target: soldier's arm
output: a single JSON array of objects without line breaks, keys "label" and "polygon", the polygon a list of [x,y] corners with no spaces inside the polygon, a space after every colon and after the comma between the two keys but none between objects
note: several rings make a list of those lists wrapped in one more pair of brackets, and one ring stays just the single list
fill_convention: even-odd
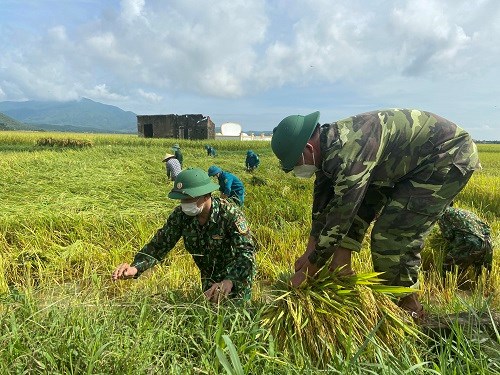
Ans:
[{"label": "soldier's arm", "polygon": [[346,162],[333,178],[333,183],[334,189],[332,198],[318,216],[324,224],[318,237],[318,242],[315,249],[309,257],[310,262],[321,267],[332,256],[335,246],[339,244],[349,229],[360,206],[368,187],[371,173],[375,165],[375,161],[356,161]]},{"label": "soldier's arm", "polygon": [[182,231],[182,223],[181,219],[182,215],[180,207],[177,207],[170,215],[163,227],[159,229],[153,237],[135,256],[131,266],[137,268],[138,272],[134,277],[139,277],[143,272],[160,262],[175,245],[181,237]]},{"label": "soldier's arm", "polygon": [[233,261],[227,265],[227,275],[226,279],[233,281],[233,283],[245,283],[248,279],[252,277],[255,271],[255,246],[247,223],[245,218],[241,212],[237,212],[236,214],[232,215],[229,230],[229,234],[231,237],[231,245],[234,256]]}]

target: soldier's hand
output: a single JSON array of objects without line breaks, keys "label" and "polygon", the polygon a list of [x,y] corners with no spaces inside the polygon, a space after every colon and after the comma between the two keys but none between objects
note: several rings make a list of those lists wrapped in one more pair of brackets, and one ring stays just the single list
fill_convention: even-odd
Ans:
[{"label": "soldier's hand", "polygon": [[205,296],[208,300],[212,302],[216,302],[218,301],[223,297],[227,297],[230,293],[233,287],[233,282],[230,280],[226,279],[218,283],[214,283],[208,290],[204,292]]},{"label": "soldier's hand", "polygon": [[292,287],[296,288],[300,286],[308,277],[312,277],[318,272],[319,268],[314,264],[310,263],[310,261],[306,260],[301,268],[295,272],[295,273],[290,279],[290,280]]},{"label": "soldier's hand", "polygon": [[306,249],[303,255],[302,255],[298,258],[297,259],[294,265],[294,268],[295,272],[296,272],[302,268],[307,260],[309,256],[314,250],[317,242],[315,238],[311,236],[310,235]]},{"label": "soldier's hand", "polygon": [[119,279],[126,279],[133,278],[138,272],[137,268],[129,265],[128,263],[123,263],[116,268],[112,275],[112,280],[115,281]]}]

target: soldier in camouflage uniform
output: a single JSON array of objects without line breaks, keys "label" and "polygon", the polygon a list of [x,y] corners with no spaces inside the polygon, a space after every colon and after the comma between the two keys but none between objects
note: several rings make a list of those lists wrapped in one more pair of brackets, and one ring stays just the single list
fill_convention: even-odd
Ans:
[{"label": "soldier in camouflage uniform", "polygon": [[208,300],[217,301],[224,296],[240,298],[244,300],[250,299],[253,279],[255,272],[255,248],[251,233],[244,216],[239,208],[223,199],[212,197],[211,193],[219,188],[202,169],[189,169],[180,172],[174,183],[174,187],[168,196],[173,199],[180,199],[181,204],[174,209],[164,226],[160,228],[150,242],[139,251],[131,264],[124,263],[117,267],[112,276],[113,280],[137,277],[146,270],[160,262],[182,237],[185,247],[192,256],[200,271],[203,290]]},{"label": "soldier in camouflage uniform", "polygon": [[447,207],[437,221],[443,237],[447,242],[444,250],[443,271],[451,271],[456,265],[460,271],[465,271],[470,267],[474,267],[475,275],[479,275],[483,267],[491,271],[493,252],[492,245],[490,236],[491,232],[489,225],[472,212],[464,209],[453,207]]},{"label": "soldier in camouflage uniform", "polygon": [[[292,285],[299,286],[307,275],[311,276],[331,258],[331,268],[344,267],[343,272],[351,273],[351,251],[360,251],[362,241],[370,224],[374,222],[371,237],[371,251],[375,271],[382,272],[388,284],[414,287],[418,287],[418,272],[421,261],[420,254],[424,239],[441,213],[466,184],[475,169],[480,168],[477,149],[469,134],[453,123],[439,116],[423,111],[407,109],[393,109],[365,113],[322,126],[318,125],[319,111],[305,116],[296,115],[285,117],[274,130],[271,145],[285,172],[293,171],[297,177],[310,177],[316,173],[312,214],[312,227],[305,253],[295,263],[296,272],[291,279]],[[423,309],[414,293],[400,300],[400,304],[414,316],[419,316]]]}]

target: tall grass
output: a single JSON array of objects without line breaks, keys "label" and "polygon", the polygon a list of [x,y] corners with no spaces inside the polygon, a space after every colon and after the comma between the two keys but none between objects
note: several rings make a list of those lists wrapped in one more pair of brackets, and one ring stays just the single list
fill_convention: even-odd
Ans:
[{"label": "tall grass", "polygon": [[[172,185],[166,178],[162,157],[177,140],[139,138],[128,135],[110,135],[2,132],[0,136],[0,156],[2,207],[0,211],[0,373],[235,373],[316,373],[318,364],[305,351],[297,350],[290,356],[261,325],[263,311],[268,307],[265,297],[280,274],[291,272],[293,260],[304,251],[309,226],[312,197],[312,180],[302,181],[282,172],[267,142],[210,142],[219,151],[216,158],[206,157],[203,141],[180,141],[186,167],[207,168],[214,163],[238,175],[246,185],[247,195],[244,210],[258,245],[258,272],[252,301],[244,306],[214,306],[203,302],[197,269],[180,242],[163,264],[135,280],[112,283],[109,276],[117,264],[129,260],[162,224],[176,203],[165,196]],[[403,343],[398,353],[375,346],[372,360],[345,354],[325,366],[330,373],[495,373],[498,369],[498,336],[490,332],[477,339],[477,328],[471,332],[464,326],[455,326],[446,336],[436,335],[423,342]],[[421,273],[422,297],[429,310],[441,314],[460,311],[499,310],[499,255],[495,253],[493,269],[467,294],[458,290],[451,274],[445,282],[431,266],[439,256],[439,232],[435,229],[424,251],[428,267]],[[499,243],[499,183],[500,147],[488,146],[480,151],[484,170],[474,176],[458,200],[459,205],[473,210],[492,224],[495,248]],[[71,138],[90,141],[93,146],[81,148],[36,146],[37,139],[48,138],[61,139]],[[262,166],[251,174],[244,171],[246,149],[252,149],[261,155]],[[354,257],[357,272],[371,272],[369,248],[366,242],[360,254]]]}]

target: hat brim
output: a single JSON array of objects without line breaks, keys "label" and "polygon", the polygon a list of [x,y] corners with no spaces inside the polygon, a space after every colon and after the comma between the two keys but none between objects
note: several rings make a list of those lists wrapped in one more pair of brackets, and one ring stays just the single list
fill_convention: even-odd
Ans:
[{"label": "hat brim", "polygon": [[298,135],[298,140],[295,146],[295,149],[291,150],[289,158],[286,162],[281,161],[282,170],[287,173],[292,171],[295,166],[305,147],[308,141],[312,135],[317,124],[321,113],[317,111],[308,115],[304,116],[303,124],[300,132]]},{"label": "hat brim", "polygon": [[212,182],[205,185],[193,188],[187,189],[181,189],[179,190],[174,188],[168,193],[168,197],[172,199],[186,199],[199,197],[212,192],[219,189],[219,185]]}]

